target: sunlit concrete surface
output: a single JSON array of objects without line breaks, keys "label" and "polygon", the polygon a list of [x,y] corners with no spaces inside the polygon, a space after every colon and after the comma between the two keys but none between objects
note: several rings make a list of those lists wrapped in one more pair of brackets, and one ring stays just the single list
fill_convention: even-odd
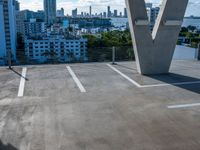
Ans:
[{"label": "sunlit concrete surface", "polygon": [[[101,63],[49,65],[14,67],[12,71],[5,68],[0,68],[0,148],[10,147],[14,150],[199,150],[200,144],[200,115],[200,62],[194,61],[173,61],[169,74],[149,76],[142,76],[137,73],[135,62],[119,62],[113,66],[115,71],[109,67],[108,63]],[[23,81],[23,77],[25,82],[23,96],[18,98],[19,89],[24,87],[19,85]],[[23,68],[28,68],[25,76],[21,77]],[[74,74],[70,73],[66,66],[70,67]],[[81,93],[81,84],[86,91]],[[138,83],[139,87],[132,83]]]}]

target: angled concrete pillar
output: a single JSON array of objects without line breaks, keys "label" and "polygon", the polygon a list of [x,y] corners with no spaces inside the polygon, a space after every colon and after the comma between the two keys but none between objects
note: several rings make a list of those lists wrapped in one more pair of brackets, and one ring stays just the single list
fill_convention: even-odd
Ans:
[{"label": "angled concrete pillar", "polygon": [[128,12],[129,22],[132,38],[136,60],[138,72],[142,74],[157,74],[168,73],[174,52],[176,44],[181,27],[188,2],[188,0],[163,0],[157,20],[154,28],[152,34],[150,30],[148,18],[144,0],[125,0],[126,2]]}]

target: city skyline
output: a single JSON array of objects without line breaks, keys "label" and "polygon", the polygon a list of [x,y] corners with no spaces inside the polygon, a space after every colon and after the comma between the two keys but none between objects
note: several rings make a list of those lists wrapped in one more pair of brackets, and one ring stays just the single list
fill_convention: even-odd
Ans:
[{"label": "city skyline", "polygon": [[[115,8],[116,10],[117,8],[118,12],[123,12],[123,7],[125,7],[125,1],[123,0],[57,0],[57,9],[60,9],[62,6],[65,10],[65,14],[67,14],[71,15],[72,8],[73,9],[78,8],[78,11],[79,15],[82,11],[84,12],[88,12],[89,14],[89,6],[92,6],[92,12],[93,14],[96,13],[106,12],[108,4],[109,5],[111,6],[111,10],[114,11]],[[20,4],[21,10],[28,9],[36,11],[37,10],[43,10],[43,1],[39,0],[32,0],[31,2],[28,0],[19,0]],[[186,13],[186,16],[188,16],[192,15],[199,16],[200,12],[200,2],[195,0],[190,0]],[[146,0],[146,2],[152,2],[153,4],[158,6],[161,1],[162,0]]]}]

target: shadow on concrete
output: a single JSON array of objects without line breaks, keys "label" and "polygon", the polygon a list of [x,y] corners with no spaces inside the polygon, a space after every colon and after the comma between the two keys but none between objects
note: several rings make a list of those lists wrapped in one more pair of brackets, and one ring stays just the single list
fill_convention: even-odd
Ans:
[{"label": "shadow on concrete", "polygon": [[[153,79],[161,81],[168,84],[171,84],[178,87],[194,92],[200,94],[200,79],[192,77],[182,75],[173,73],[167,73],[169,74],[157,75],[144,75],[146,76]],[[198,82],[194,84],[195,83],[187,84],[181,84],[182,83],[188,83],[191,82]],[[175,84],[177,83],[181,83],[179,84]]]},{"label": "shadow on concrete", "polygon": [[18,149],[10,144],[3,144],[1,140],[0,141],[0,150],[18,150]]},{"label": "shadow on concrete", "polygon": [[29,79],[23,76],[21,75],[23,74],[21,74],[12,68],[10,69],[8,69],[12,71],[19,76],[23,78],[27,81],[29,81]]}]

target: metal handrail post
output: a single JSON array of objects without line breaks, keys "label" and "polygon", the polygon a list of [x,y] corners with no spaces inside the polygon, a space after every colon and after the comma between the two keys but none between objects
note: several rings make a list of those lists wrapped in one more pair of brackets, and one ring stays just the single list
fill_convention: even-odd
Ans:
[{"label": "metal handrail post", "polygon": [[115,47],[113,45],[112,50],[112,63],[114,66],[115,62]]},{"label": "metal handrail post", "polygon": [[11,51],[9,49],[8,54],[8,61],[9,69],[13,69],[12,68],[11,55]]}]

